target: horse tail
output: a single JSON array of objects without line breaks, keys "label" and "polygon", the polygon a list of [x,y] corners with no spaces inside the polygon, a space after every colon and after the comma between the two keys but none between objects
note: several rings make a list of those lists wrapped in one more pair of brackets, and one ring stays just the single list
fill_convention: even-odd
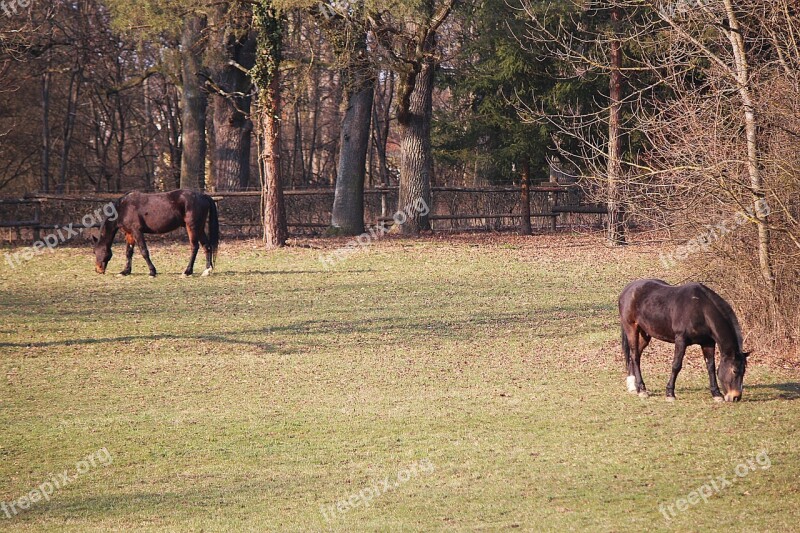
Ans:
[{"label": "horse tail", "polygon": [[629,343],[628,338],[623,325],[621,325],[621,344],[624,357],[625,369],[626,373],[629,372],[630,366],[631,356],[631,352]]},{"label": "horse tail", "polygon": [[212,266],[216,264],[216,260],[220,237],[219,232],[219,224],[217,207],[214,199],[209,196],[208,198],[210,203],[209,216],[209,242],[212,252]]}]

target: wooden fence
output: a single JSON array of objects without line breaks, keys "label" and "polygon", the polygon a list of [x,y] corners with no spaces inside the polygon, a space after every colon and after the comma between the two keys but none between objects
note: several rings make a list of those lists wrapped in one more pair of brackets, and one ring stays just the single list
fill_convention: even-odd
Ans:
[{"label": "wooden fence", "polygon": [[[474,188],[452,187],[432,187],[432,211],[429,215],[434,231],[498,230],[519,228],[522,219],[521,187],[496,187]],[[87,226],[82,223],[83,215],[92,213],[98,206],[121,197],[120,193],[93,193],[61,194],[29,193],[23,198],[0,199],[0,229],[6,229],[4,239],[14,241],[39,240],[42,230],[53,230],[70,225],[77,230],[98,226],[93,224]],[[591,215],[604,215],[604,206],[583,205],[581,192],[575,186],[552,183],[547,185],[530,187],[531,217],[533,228],[542,231],[554,231],[560,224],[567,225],[592,223]],[[323,232],[329,225],[334,189],[285,190],[288,224],[294,234],[317,234]],[[239,191],[235,192],[209,192],[219,203],[221,228],[228,236],[261,234],[260,191]],[[365,190],[365,220],[368,226],[390,222],[397,206],[398,187],[383,187]]]}]

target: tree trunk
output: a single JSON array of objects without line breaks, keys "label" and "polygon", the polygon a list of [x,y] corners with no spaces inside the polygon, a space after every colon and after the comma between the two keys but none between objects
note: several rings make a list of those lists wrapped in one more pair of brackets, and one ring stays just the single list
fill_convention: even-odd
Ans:
[{"label": "tree trunk", "polygon": [[[253,125],[249,118],[251,99],[249,95],[251,84],[249,74],[241,69],[251,69],[255,63],[256,38],[254,32],[240,28],[241,24],[228,25],[224,23],[225,15],[234,8],[226,5],[222,5],[217,8],[217,20],[221,34],[215,37],[220,63],[215,67],[214,80],[218,92],[213,95],[214,111],[213,121],[214,131],[214,167],[216,187],[220,190],[238,190],[247,188],[249,184],[251,144]],[[247,11],[233,14],[236,21],[242,18],[252,20],[252,14],[248,7],[241,7]]]},{"label": "tree trunk", "polygon": [[[216,183],[219,190],[236,190],[245,189],[249,186],[250,178],[250,165],[252,122],[236,108],[236,104],[221,96],[214,96],[215,111],[214,118],[215,144],[214,150],[215,158]],[[241,110],[249,109],[249,101],[239,103]]]},{"label": "tree trunk", "polygon": [[203,189],[205,185],[207,96],[203,90],[199,75],[202,69],[203,46],[201,35],[206,26],[204,18],[191,14],[184,23],[181,41],[183,89],[181,106],[182,126],[182,152],[180,184],[181,188]]},{"label": "tree trunk", "polygon": [[398,104],[398,122],[400,126],[401,148],[400,179],[398,211],[406,213],[407,219],[392,230],[404,234],[417,234],[421,231],[431,229],[427,210],[413,209],[422,202],[427,206],[431,206],[431,181],[432,171],[431,128],[433,81],[435,66],[434,60],[425,58],[419,73],[415,76],[401,75],[401,84],[407,85],[397,92],[403,94],[409,91],[408,83],[414,84],[406,98],[401,98]]},{"label": "tree trunk", "polygon": [[369,145],[372,108],[374,87],[370,84],[349,97],[348,105],[342,126],[338,169],[331,223],[336,232],[343,235],[358,235],[364,232],[364,186],[367,152]]},{"label": "tree trunk", "polygon": [[521,211],[522,219],[520,229],[520,234],[526,236],[532,235],[530,201],[530,161],[526,159],[521,162]]},{"label": "tree trunk", "polygon": [[282,56],[282,21],[276,12],[271,0],[260,0],[254,7],[254,27],[257,33],[257,46],[256,63],[252,71],[253,80],[258,90],[258,101],[260,164],[263,180],[262,197],[264,236],[264,242],[267,249],[272,249],[284,246],[288,236],[281,175],[280,154],[280,122],[281,110],[279,68]]},{"label": "tree trunk", "polygon": [[264,241],[267,248],[271,249],[284,246],[288,236],[283,190],[281,177],[280,154],[280,120],[278,113],[280,108],[279,101],[279,79],[275,76],[267,90],[269,94],[268,99],[273,105],[261,111],[261,133],[263,137],[262,166],[264,170],[263,198],[264,216]]},{"label": "tree trunk", "polygon": [[72,134],[74,130],[77,112],[77,103],[80,93],[82,69],[76,65],[71,76],[68,94],[67,113],[62,140],[62,147],[61,160],[59,170],[59,177],[56,189],[56,193],[64,193],[66,189],[67,174],[69,166],[69,157],[72,141]]},{"label": "tree trunk", "polygon": [[[389,171],[387,157],[387,147],[391,115],[391,108],[394,96],[394,73],[389,70],[387,78],[384,82],[384,88],[376,83],[376,92],[380,91],[378,100],[374,106],[373,113],[373,125],[376,149],[378,156],[381,184],[384,187],[388,187],[390,183]],[[385,217],[388,212],[387,194],[385,192],[381,194],[381,217]],[[382,111],[382,116],[379,116],[379,110]]]},{"label": "tree trunk", "polygon": [[115,180],[115,188],[114,192],[119,192],[122,188],[122,179],[124,171],[125,161],[126,129],[126,123],[125,112],[122,106],[122,102],[119,93],[116,94],[115,111],[118,117],[117,140],[117,164]]},{"label": "tree trunk", "polygon": [[[611,41],[610,59],[611,63],[610,83],[609,130],[607,170],[607,207],[608,215],[607,238],[610,245],[617,246],[625,243],[624,216],[620,201],[621,165],[621,156],[622,140],[621,136],[622,62],[621,40],[615,39]],[[614,33],[618,36],[621,17],[621,11],[619,7],[614,7],[611,17]]]},{"label": "tree trunk", "polygon": [[[155,128],[152,122],[148,122],[147,126],[145,127],[144,140],[142,144],[142,152],[144,161],[145,173],[145,191],[153,191],[155,172],[155,168],[157,164],[157,157],[154,151],[154,143],[151,141],[157,137],[153,132]],[[151,101],[150,79],[146,78],[143,82],[143,96],[145,116],[149,117],[153,116]]]},{"label": "tree trunk", "polygon": [[358,235],[364,232],[364,187],[367,153],[370,141],[370,131],[375,88],[374,77],[367,59],[366,34],[362,34],[358,43],[352,49],[348,49],[343,53],[349,55],[349,60],[343,76],[345,83],[345,95],[347,106],[342,124],[340,141],[339,160],[331,222],[332,230],[343,235]]},{"label": "tree trunk", "polygon": [[730,28],[728,35],[732,48],[736,64],[735,69],[740,96],[744,107],[748,170],[753,207],[758,231],[758,252],[761,275],[768,288],[773,304],[777,302],[776,281],[772,264],[771,239],[768,216],[769,210],[766,203],[762,177],[759,164],[760,152],[757,139],[758,127],[749,72],[749,66],[742,32],[736,13],[730,0],[724,0]]},{"label": "tree trunk", "polygon": [[169,176],[169,180],[165,179],[162,185],[166,190],[180,187],[181,167],[183,146],[180,137],[181,128],[178,121],[179,107],[179,96],[176,89],[170,90],[164,82],[163,89],[166,95],[166,118],[168,126],[168,139],[170,159]]},{"label": "tree trunk", "polygon": [[42,169],[42,183],[41,181],[42,192],[49,193],[50,185],[50,133],[49,116],[50,94],[50,72],[46,71],[42,77],[42,155],[41,159]]}]

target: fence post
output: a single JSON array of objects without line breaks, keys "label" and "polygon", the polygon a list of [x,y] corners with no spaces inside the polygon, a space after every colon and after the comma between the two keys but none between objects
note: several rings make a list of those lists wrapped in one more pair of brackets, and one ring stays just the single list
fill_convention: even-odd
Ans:
[{"label": "fence post", "polygon": [[[548,195],[548,202],[550,211],[553,215],[550,220],[551,224],[551,231],[555,232],[557,229],[558,214],[554,212],[554,208],[558,205],[558,198],[559,192],[550,192]],[[550,170],[550,177],[548,186],[553,187],[558,187],[559,183],[558,180],[558,176],[555,170],[551,165]]]},{"label": "fence post", "polygon": [[33,228],[33,239],[34,243],[40,241],[40,230],[39,226],[41,223],[41,204],[38,200],[34,200],[34,220],[36,225]]},{"label": "fence post", "polygon": [[520,235],[531,235],[532,233],[531,223],[530,188],[530,162],[526,159],[522,162],[521,169],[521,205],[522,211],[521,216]]}]

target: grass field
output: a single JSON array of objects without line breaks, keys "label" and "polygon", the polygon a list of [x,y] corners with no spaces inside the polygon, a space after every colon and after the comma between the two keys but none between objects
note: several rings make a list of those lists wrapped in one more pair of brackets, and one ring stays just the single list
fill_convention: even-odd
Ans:
[{"label": "grass field", "polygon": [[[661,344],[648,349],[643,359],[644,378],[654,397],[644,400],[626,393],[617,337],[616,296],[630,278],[654,275],[678,282],[676,273],[662,271],[654,251],[639,246],[611,252],[594,239],[583,237],[487,237],[382,241],[325,271],[317,258],[345,241],[312,241],[268,255],[255,243],[224,244],[213,276],[180,279],[188,255],[185,245],[165,244],[150,247],[160,277],[150,280],[138,254],[130,278],[95,275],[90,250],[64,247],[12,269],[0,265],[0,502],[0,528],[9,530],[340,531],[497,530],[795,530],[800,522],[800,374],[771,367],[756,353],[745,380],[744,402],[720,405],[711,401],[699,348],[691,347],[676,389],[678,402],[663,401],[672,346]],[[66,470],[72,481],[51,491],[45,483]],[[104,448],[104,461],[77,463]],[[108,272],[121,270],[120,245]]]}]

